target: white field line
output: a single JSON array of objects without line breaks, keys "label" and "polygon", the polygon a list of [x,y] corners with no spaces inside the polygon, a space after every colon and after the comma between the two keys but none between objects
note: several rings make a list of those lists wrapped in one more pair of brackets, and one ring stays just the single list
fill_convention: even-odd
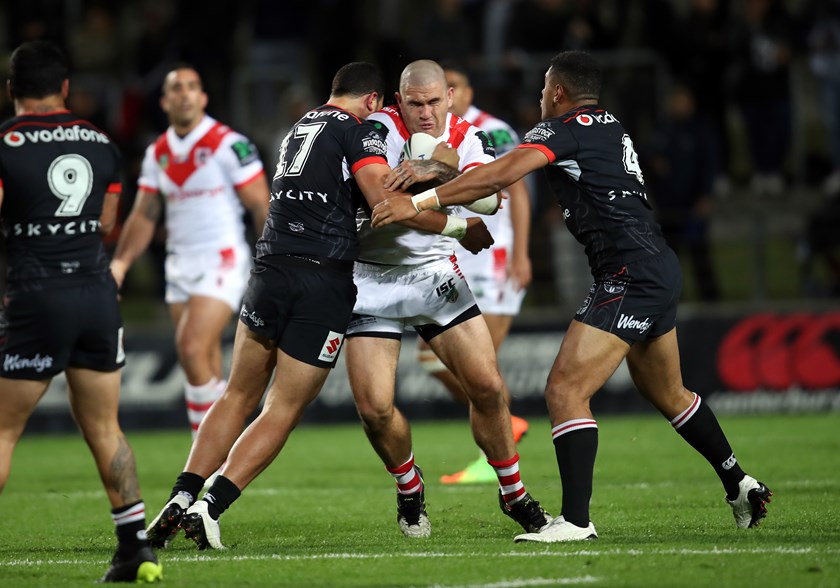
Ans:
[{"label": "white field line", "polygon": [[523,588],[535,586],[559,586],[585,584],[589,584],[598,582],[599,578],[587,575],[575,578],[540,578],[522,579],[503,581],[485,584],[451,585],[434,584],[426,588]]},{"label": "white field line", "polygon": [[[773,489],[810,487],[811,488],[836,488],[838,482],[834,479],[819,479],[815,480],[795,480],[778,482],[773,485]],[[27,496],[39,496],[44,495],[53,497],[58,496],[74,499],[83,499],[104,497],[104,490],[86,490],[63,492],[59,491],[43,492],[30,492]],[[654,490],[676,486],[683,483],[675,481],[673,482],[618,484],[601,484],[601,487],[620,488],[631,490]],[[256,488],[245,490],[248,495],[265,497],[290,495],[300,492],[300,488],[290,487],[272,488]],[[435,492],[452,493],[487,493],[488,485],[477,484],[460,486],[452,485],[435,488]],[[315,495],[320,494],[332,496],[343,491],[334,487],[328,488],[307,488],[306,493]],[[386,483],[382,487],[383,492],[392,492],[391,486]],[[353,490],[347,487],[348,491]]]},{"label": "white field line", "polygon": [[[193,562],[216,561],[220,562],[261,561],[366,560],[407,558],[411,559],[504,557],[555,558],[613,556],[665,556],[670,555],[687,556],[710,556],[756,554],[803,555],[817,554],[830,555],[840,555],[840,549],[819,549],[810,547],[794,548],[780,546],[767,548],[722,548],[700,549],[627,549],[583,550],[564,552],[547,551],[527,552],[483,553],[336,553],[305,555],[287,555],[277,554],[255,555],[234,555],[224,552],[215,552],[210,555],[201,554],[191,555],[164,555],[163,562]],[[95,560],[69,559],[37,559],[25,558],[0,562],[0,567],[25,567],[49,565],[90,565]]]}]

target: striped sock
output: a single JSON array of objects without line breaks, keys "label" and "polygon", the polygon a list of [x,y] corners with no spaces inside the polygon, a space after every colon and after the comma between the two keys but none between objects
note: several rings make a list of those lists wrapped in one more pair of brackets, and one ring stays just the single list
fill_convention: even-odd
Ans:
[{"label": "striped sock", "polygon": [[422,481],[415,467],[414,456],[412,452],[409,459],[403,464],[393,469],[386,467],[386,470],[393,476],[396,481],[397,487],[398,494],[412,494],[420,491],[423,487]]},{"label": "striped sock", "polygon": [[711,464],[721,481],[730,500],[737,498],[739,491],[739,483],[745,474],[735,458],[733,451],[712,410],[698,395],[694,393],[694,399],[688,407],[670,421],[676,432]]},{"label": "striped sock", "polygon": [[488,459],[488,463],[493,467],[498,477],[502,497],[506,505],[510,506],[517,503],[525,496],[526,492],[525,487],[520,478],[519,461],[519,456],[516,452],[513,457],[507,460],[501,461],[493,461]]},{"label": "striped sock", "polygon": [[219,382],[215,377],[207,383],[199,386],[194,386],[185,382],[185,397],[188,417],[191,427],[193,439],[196,435],[201,422],[215,401],[221,396],[223,389],[219,389]]},{"label": "striped sock", "polygon": [[598,443],[598,430],[596,421],[589,418],[567,420],[552,427],[552,436],[563,490],[562,505],[562,514],[566,520],[579,527],[587,527],[590,521],[589,506],[592,494],[592,485],[594,466]]},{"label": "striped sock", "polygon": [[135,552],[148,544],[145,529],[145,508],[143,500],[112,509],[111,514],[119,544],[119,549],[122,554],[129,554]]}]

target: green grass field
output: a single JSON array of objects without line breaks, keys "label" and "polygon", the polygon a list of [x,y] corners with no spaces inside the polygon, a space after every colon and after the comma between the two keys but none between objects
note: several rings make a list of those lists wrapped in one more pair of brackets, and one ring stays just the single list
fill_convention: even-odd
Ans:
[{"label": "green grass field", "polygon": [[[652,417],[600,418],[600,445],[591,515],[601,538],[596,541],[567,545],[514,544],[518,526],[499,512],[494,486],[445,487],[435,481],[476,456],[466,422],[418,423],[413,430],[416,457],[427,476],[427,504],[434,531],[430,540],[404,539],[396,526],[393,482],[379,463],[358,425],[299,427],[275,463],[253,483],[221,521],[225,551],[199,552],[182,536],[160,554],[167,586],[454,586],[516,587],[586,585],[603,586],[840,586],[840,415],[726,417],[721,419],[743,465],[775,491],[768,518],[758,530],[736,530],[721,488],[710,467],[687,447],[664,420]],[[11,478],[0,503],[0,584],[4,586],[88,586],[104,572],[112,552],[114,537],[107,506],[87,450],[79,436],[27,436],[17,448]],[[190,447],[187,432],[128,434],[136,453],[149,518],[161,507]],[[532,494],[553,514],[559,508],[560,491],[547,420],[535,420],[521,447],[523,478]]]}]

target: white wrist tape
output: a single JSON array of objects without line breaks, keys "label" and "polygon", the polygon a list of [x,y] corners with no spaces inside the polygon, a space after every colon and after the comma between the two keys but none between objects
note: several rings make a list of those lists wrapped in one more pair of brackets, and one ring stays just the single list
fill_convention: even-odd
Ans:
[{"label": "white wrist tape", "polygon": [[411,202],[418,213],[433,208],[440,208],[440,201],[435,188],[432,188],[411,197]]},{"label": "white wrist tape", "polygon": [[491,195],[477,200],[470,204],[463,206],[467,209],[478,214],[491,215],[496,213],[499,207],[500,201],[498,194],[495,193]]},{"label": "white wrist tape", "polygon": [[441,234],[445,236],[452,237],[459,240],[465,236],[467,231],[467,223],[466,219],[460,217],[449,215],[445,226]]}]

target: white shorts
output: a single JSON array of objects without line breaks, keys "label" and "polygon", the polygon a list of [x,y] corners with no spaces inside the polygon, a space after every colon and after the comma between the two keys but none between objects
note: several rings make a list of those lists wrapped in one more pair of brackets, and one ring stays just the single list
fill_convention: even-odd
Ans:
[{"label": "white shorts", "polygon": [[427,325],[446,326],[475,306],[476,302],[458,266],[454,254],[450,257],[414,266],[397,266],[355,263],[354,279],[358,292],[351,322],[347,330],[347,336],[357,335],[361,333],[389,333],[399,338],[406,328]]},{"label": "white shorts", "polygon": [[459,264],[469,284],[476,301],[483,314],[513,316],[519,313],[525,294],[525,289],[517,291],[513,282],[508,276],[507,269],[510,252],[507,248],[499,247],[483,251],[476,255],[467,252],[459,257]]},{"label": "white shorts", "polygon": [[165,263],[166,288],[165,299],[167,303],[186,303],[191,296],[205,296],[221,300],[238,313],[242,297],[247,287],[251,266],[251,252],[248,246],[241,244],[219,250],[206,251],[168,252]]}]

